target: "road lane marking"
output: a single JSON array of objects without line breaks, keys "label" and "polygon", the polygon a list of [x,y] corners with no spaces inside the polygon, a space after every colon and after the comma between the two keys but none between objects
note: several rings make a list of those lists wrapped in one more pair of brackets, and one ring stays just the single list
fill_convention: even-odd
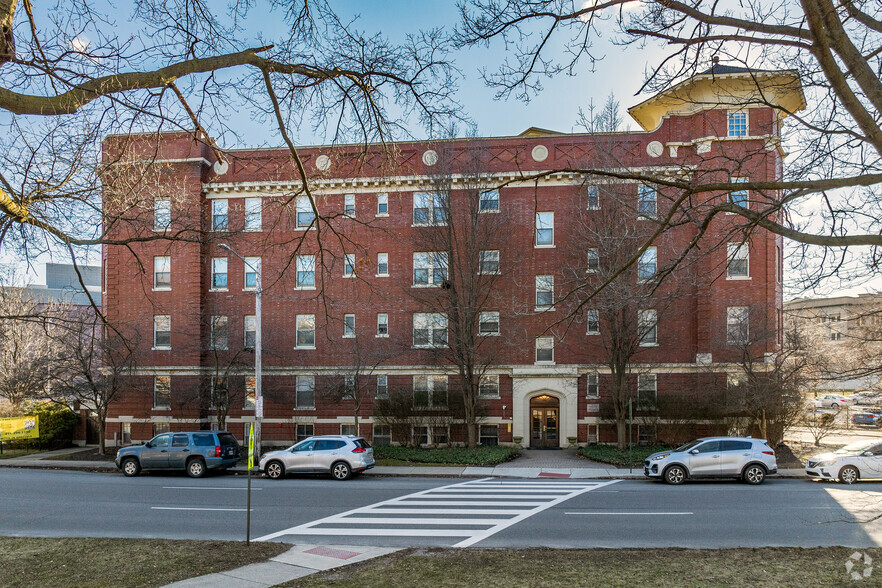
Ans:
[{"label": "road lane marking", "polygon": [[[166,510],[189,511],[214,511],[237,512],[246,512],[247,509],[243,508],[211,508],[189,507],[151,507],[152,510]],[[252,507],[251,512],[255,511]]]},{"label": "road lane marking", "polygon": [[693,512],[616,512],[608,511],[586,512],[575,512],[572,511],[563,513],[569,515],[625,515],[648,516],[673,515],[680,516],[693,515]]}]

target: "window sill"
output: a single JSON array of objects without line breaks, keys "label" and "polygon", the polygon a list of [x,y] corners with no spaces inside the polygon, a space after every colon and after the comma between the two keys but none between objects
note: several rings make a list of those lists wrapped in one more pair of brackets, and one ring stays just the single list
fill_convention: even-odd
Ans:
[{"label": "window sill", "polygon": [[414,284],[410,287],[415,288],[439,288],[441,284]]},{"label": "window sill", "polygon": [[376,274],[375,277],[379,278],[390,277],[390,274],[386,273],[384,274]]},{"label": "window sill", "polygon": [[486,275],[490,276],[495,275],[501,275],[501,271],[500,271],[496,270],[498,271],[486,272],[478,272],[478,275]]},{"label": "window sill", "polygon": [[171,409],[171,407],[158,407],[154,406],[152,410],[155,411],[170,411]]},{"label": "window sill", "polygon": [[389,334],[378,334],[374,336],[376,337],[374,338],[389,338]]},{"label": "window sill", "polygon": [[292,230],[299,231],[303,231],[316,230],[316,226],[297,226]]},{"label": "window sill", "polygon": [[227,292],[229,291],[228,288],[211,288],[210,287],[209,292]]},{"label": "window sill", "polygon": [[587,210],[595,211],[597,210],[601,210],[601,207],[599,206],[590,206],[585,209]]},{"label": "window sill", "polygon": [[345,335],[345,333],[342,337],[342,338],[347,339],[354,339],[357,337],[354,335]]},{"label": "window sill", "polygon": [[536,244],[535,243],[534,248],[539,249],[553,249],[557,247],[553,244]]},{"label": "window sill", "polygon": [[257,288],[246,287],[241,290],[244,292],[256,292],[257,290]]},{"label": "window sill", "polygon": [[171,346],[155,346],[151,348],[151,350],[156,351],[168,351],[172,349]]},{"label": "window sill", "polygon": [[381,218],[386,218],[390,216],[389,213],[378,213],[374,216],[376,217]]},{"label": "window sill", "polygon": [[500,332],[494,332],[492,333],[478,333],[479,336],[485,337],[496,336],[500,336]]},{"label": "window sill", "polygon": [[535,307],[534,312],[542,313],[545,312],[554,312],[556,309],[552,306],[539,306]]},{"label": "window sill", "polygon": [[479,214],[496,214],[500,213],[499,207],[495,209],[478,210]]},{"label": "window sill", "polygon": [[412,228],[419,227],[442,227],[447,226],[447,223],[425,223],[421,224],[412,224],[411,226]]},{"label": "window sill", "polygon": [[243,228],[243,232],[247,232],[251,233],[262,232],[262,227],[257,227],[259,228]]},{"label": "window sill", "polygon": [[314,346],[295,346],[294,350],[314,350],[317,348]]},{"label": "window sill", "polygon": [[316,286],[295,286],[294,290],[306,290],[304,291],[312,290],[316,290]]},{"label": "window sill", "polygon": [[536,361],[535,360],[534,365],[545,366],[555,365],[557,364],[553,361]]},{"label": "window sill", "polygon": [[314,407],[296,407],[292,410],[296,412],[299,411],[314,411],[317,409]]},{"label": "window sill", "polygon": [[432,345],[413,345],[412,348],[415,349],[444,349],[448,347],[447,345],[440,346]]},{"label": "window sill", "polygon": [[600,332],[598,331],[590,331],[585,334],[588,336],[596,336],[600,335]]},{"label": "window sill", "polygon": [[726,280],[731,281],[750,281],[752,277],[748,276],[728,276],[727,275]]},{"label": "window sill", "polygon": [[497,394],[498,395],[483,395],[479,394],[479,399],[490,400],[497,400],[501,399],[501,396]]},{"label": "window sill", "polygon": [[170,291],[173,289],[170,287],[156,287],[152,288],[153,293],[154,292],[163,292]]},{"label": "window sill", "polygon": [[347,279],[351,279],[356,277],[356,275],[354,274],[346,274],[342,275],[342,278]]},{"label": "window sill", "polygon": [[586,395],[586,399],[591,400],[600,400],[600,395]]},{"label": "window sill", "polygon": [[639,343],[639,346],[642,347],[658,347],[659,345],[657,342],[655,343]]},{"label": "window sill", "polygon": [[152,232],[157,233],[164,233],[171,229],[170,228],[170,227],[159,228],[155,227],[152,230]]}]

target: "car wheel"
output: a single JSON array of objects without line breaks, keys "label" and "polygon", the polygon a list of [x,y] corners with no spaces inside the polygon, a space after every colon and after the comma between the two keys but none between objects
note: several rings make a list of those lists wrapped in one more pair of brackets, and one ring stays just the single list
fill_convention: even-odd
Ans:
[{"label": "car wheel", "polygon": [[857,469],[853,466],[844,466],[840,471],[838,475],[838,479],[840,483],[847,484],[852,484],[859,480],[859,473]]},{"label": "car wheel", "polygon": [[136,458],[128,458],[123,460],[122,465],[122,470],[125,476],[130,477],[136,476],[140,473],[141,469],[139,462]]},{"label": "car wheel", "polygon": [[331,473],[334,478],[341,481],[349,478],[351,474],[351,469],[349,465],[345,462],[340,461],[333,464],[331,469]]},{"label": "car wheel", "polygon": [[265,475],[272,479],[281,479],[284,475],[284,467],[281,462],[277,461],[270,461],[265,468]]},{"label": "car wheel", "polygon": [[205,464],[202,460],[197,458],[198,459],[191,459],[187,464],[187,472],[189,476],[195,478],[199,478],[204,476],[206,472],[206,468]]},{"label": "car wheel", "polygon": [[754,485],[762,484],[765,478],[766,474],[765,468],[759,465],[749,465],[744,471],[742,477],[743,481],[749,484]]},{"label": "car wheel", "polygon": [[678,485],[683,483],[686,478],[686,470],[681,466],[674,465],[667,468],[664,472],[664,479],[666,483],[673,485]]},{"label": "car wheel", "polygon": [[837,409],[837,410],[841,409],[840,405],[835,403],[832,403],[830,406],[831,409]]}]

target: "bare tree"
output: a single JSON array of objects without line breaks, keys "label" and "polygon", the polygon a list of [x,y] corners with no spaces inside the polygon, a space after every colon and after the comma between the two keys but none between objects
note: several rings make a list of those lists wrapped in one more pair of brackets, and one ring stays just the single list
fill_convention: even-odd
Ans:
[{"label": "bare tree", "polygon": [[[346,364],[341,373],[333,378],[330,386],[326,393],[331,402],[338,404],[348,405],[350,408],[356,435],[359,435],[359,422],[364,407],[377,392],[376,373],[379,367],[395,355],[391,345],[371,341],[369,345],[362,345],[360,337],[354,336],[347,341],[349,349],[339,353],[341,358],[348,356],[348,360],[341,360],[341,364]],[[389,339],[382,339],[383,343]]]},{"label": "bare tree", "polygon": [[812,436],[815,446],[820,446],[820,442],[834,430],[836,425],[836,413],[823,413],[819,414],[811,406],[803,416],[800,422],[809,432]]}]

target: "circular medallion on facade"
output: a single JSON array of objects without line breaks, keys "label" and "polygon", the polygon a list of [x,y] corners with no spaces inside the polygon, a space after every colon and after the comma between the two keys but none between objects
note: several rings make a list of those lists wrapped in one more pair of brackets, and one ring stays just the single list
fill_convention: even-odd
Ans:
[{"label": "circular medallion on facade", "polygon": [[214,172],[218,175],[224,175],[229,169],[229,163],[226,161],[217,160],[213,165]]},{"label": "circular medallion on facade", "polygon": [[428,150],[423,153],[422,158],[423,163],[427,166],[433,166],[437,163],[438,159],[438,155],[436,151],[432,150]]},{"label": "circular medallion on facade", "polygon": [[331,160],[329,156],[322,154],[324,155],[319,155],[316,159],[315,164],[317,169],[321,171],[327,171],[331,166]]},{"label": "circular medallion on facade", "polygon": [[548,149],[543,145],[536,145],[532,150],[531,155],[533,159],[537,162],[541,162],[546,160],[548,156]]},{"label": "circular medallion on facade", "polygon": [[661,156],[664,151],[664,146],[661,142],[657,141],[653,141],[648,144],[646,148],[647,154],[651,157],[655,158]]}]

